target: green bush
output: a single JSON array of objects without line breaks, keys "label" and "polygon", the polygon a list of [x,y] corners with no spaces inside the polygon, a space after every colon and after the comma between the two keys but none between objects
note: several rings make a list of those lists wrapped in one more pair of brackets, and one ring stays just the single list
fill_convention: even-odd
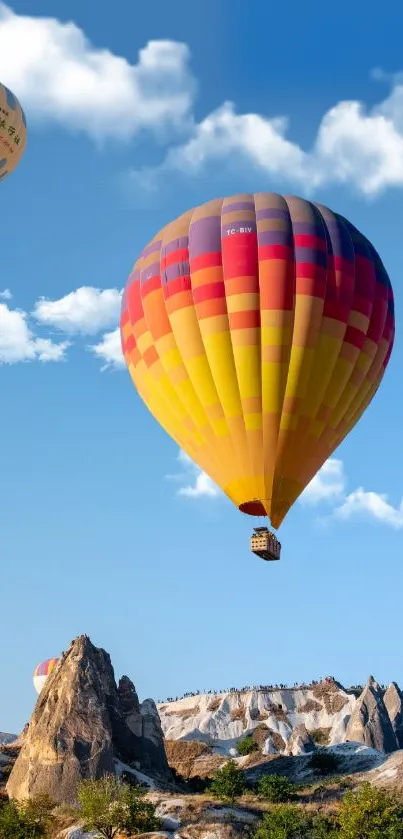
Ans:
[{"label": "green bush", "polygon": [[41,797],[31,801],[17,802],[13,801],[7,802],[0,807],[0,839],[37,839],[46,835],[52,821],[50,813],[53,803],[46,797]]},{"label": "green bush", "polygon": [[249,735],[244,737],[241,741],[238,742],[237,747],[238,753],[243,756],[249,755],[253,752],[258,750],[258,746],[252,736]]},{"label": "green bush", "polygon": [[403,804],[394,793],[373,787],[369,783],[365,783],[357,792],[348,791],[339,809],[340,839],[403,839]]},{"label": "green bush", "polygon": [[230,761],[214,774],[210,787],[210,791],[215,798],[234,804],[237,798],[243,794],[246,786],[244,776],[237,766],[233,761]]},{"label": "green bush", "polygon": [[78,790],[78,797],[85,830],[97,830],[104,839],[112,839],[120,831],[126,830],[132,833],[150,832],[159,828],[159,821],[155,815],[155,808],[152,803],[144,799],[144,791],[139,787],[133,787],[123,782],[113,775],[105,775],[101,780],[82,780]]},{"label": "green bush", "polygon": [[328,816],[320,814],[313,816],[311,828],[309,835],[309,839],[335,839],[339,839],[339,826],[337,820],[334,816]]},{"label": "green bush", "polygon": [[288,778],[278,775],[268,775],[261,777],[258,783],[258,794],[267,801],[274,803],[280,803],[290,801],[295,799],[295,786]]},{"label": "green bush", "polygon": [[255,832],[254,839],[299,839],[304,836],[308,835],[311,825],[311,819],[304,812],[301,808],[295,805],[283,804],[274,808],[268,813],[264,817],[261,823]]},{"label": "green bush", "polygon": [[337,823],[331,816],[316,815],[299,806],[291,804],[279,804],[265,815],[254,835],[254,839],[336,839]]},{"label": "green bush", "polygon": [[325,751],[319,751],[313,753],[310,760],[310,766],[313,770],[318,772],[323,775],[335,774],[339,767],[340,762],[338,757],[333,753]]}]

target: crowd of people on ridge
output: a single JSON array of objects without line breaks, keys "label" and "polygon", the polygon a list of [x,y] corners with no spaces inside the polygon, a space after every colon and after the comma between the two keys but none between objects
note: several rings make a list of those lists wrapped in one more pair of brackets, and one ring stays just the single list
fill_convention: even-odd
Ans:
[{"label": "crowd of people on ridge", "polygon": [[[308,683],[300,683],[294,682],[293,686],[282,683],[269,685],[256,685],[244,686],[240,688],[233,687],[222,690],[198,690],[185,692],[182,696],[172,697],[168,697],[164,700],[157,700],[157,704],[162,704],[176,702],[183,699],[203,695],[208,695],[217,696],[237,693],[241,694],[249,692],[259,692],[266,693],[281,690],[290,690],[309,689],[314,687],[315,685],[336,683],[334,677],[328,676],[318,680],[313,680]],[[360,692],[364,689],[362,685],[355,685],[345,690],[348,692]]]}]

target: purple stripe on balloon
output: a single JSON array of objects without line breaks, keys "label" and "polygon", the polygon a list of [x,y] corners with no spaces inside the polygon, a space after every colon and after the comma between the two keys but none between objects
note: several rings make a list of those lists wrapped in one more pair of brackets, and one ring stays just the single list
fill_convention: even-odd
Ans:
[{"label": "purple stripe on balloon", "polygon": [[256,233],[257,227],[256,222],[252,221],[235,221],[237,222],[227,223],[222,225],[221,229],[223,238],[229,235],[234,235],[238,233]]},{"label": "purple stripe on balloon", "polygon": [[301,263],[310,264],[323,267],[327,267],[327,254],[322,251],[312,248],[297,247],[295,250],[295,259],[296,263]]},{"label": "purple stripe on balloon", "polygon": [[307,222],[293,222],[292,225],[294,235],[310,235],[320,237],[324,239],[325,235],[324,227],[314,224]]},{"label": "purple stripe on balloon", "polygon": [[290,216],[289,211],[284,209],[270,208],[266,208],[256,211],[256,217],[257,221],[265,219],[284,219],[289,220]]},{"label": "purple stripe on balloon", "polygon": [[219,216],[210,216],[191,223],[189,230],[189,255],[191,260],[206,253],[221,252],[221,220]]},{"label": "purple stripe on balloon", "polygon": [[258,242],[259,246],[274,245],[285,245],[291,247],[293,246],[293,239],[291,231],[279,230],[273,230],[267,231],[258,232]]},{"label": "purple stripe on balloon", "polygon": [[160,275],[160,261],[151,264],[145,268],[141,272],[140,278],[141,286],[147,281],[153,277]]},{"label": "purple stripe on balloon", "polygon": [[154,242],[145,247],[141,254],[141,257],[144,258],[154,252],[159,252],[161,248],[162,240],[161,240]]},{"label": "purple stripe on balloon", "polygon": [[170,282],[175,279],[179,276],[190,276],[190,266],[188,261],[184,261],[169,266],[163,271],[162,276],[162,283],[165,284]]},{"label": "purple stripe on balloon", "polygon": [[237,201],[239,202],[234,202],[230,204],[226,204],[226,205],[222,207],[222,215],[233,211],[244,210],[248,210],[255,211],[255,205],[253,201]]},{"label": "purple stripe on balloon", "polygon": [[170,242],[168,244],[164,245],[161,251],[161,258],[177,250],[187,248],[188,246],[189,239],[186,235]]}]

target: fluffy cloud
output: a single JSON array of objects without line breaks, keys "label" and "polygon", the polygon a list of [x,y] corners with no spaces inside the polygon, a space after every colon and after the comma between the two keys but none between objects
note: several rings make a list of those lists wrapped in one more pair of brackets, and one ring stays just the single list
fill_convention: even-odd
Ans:
[{"label": "fluffy cloud", "polygon": [[334,501],[343,496],[346,484],[346,478],[342,461],[331,457],[323,466],[308,485],[302,494],[300,498],[301,503],[312,505],[325,501]]},{"label": "fluffy cloud", "polygon": [[95,48],[87,39],[84,33],[73,22],[63,23],[55,18],[34,17],[16,14],[6,5],[0,2],[0,77],[20,98],[31,119],[44,119],[57,122],[71,129],[78,129],[97,139],[108,137],[122,139],[132,137],[142,129],[160,130],[166,125],[179,126],[185,121],[193,98],[194,84],[188,69],[189,51],[185,44],[167,40],[151,41],[139,52],[138,63],[134,65],[104,48]]},{"label": "fluffy cloud", "polygon": [[170,475],[166,476],[167,478],[181,481],[184,485],[178,489],[177,494],[181,496],[194,499],[202,497],[216,498],[221,494],[218,488],[205,472],[200,469],[183,450],[180,450],[177,458],[181,468],[181,474]]},{"label": "fluffy cloud", "polygon": [[341,101],[325,113],[319,125],[313,147],[307,151],[285,137],[289,122],[285,116],[270,118],[257,114],[237,114],[233,103],[227,102],[208,115],[198,124],[194,124],[193,131],[187,142],[170,150],[162,164],[153,170],[145,168],[132,172],[132,177],[141,185],[150,189],[158,184],[160,177],[170,172],[193,175],[202,173],[205,168],[214,164],[224,165],[228,159],[233,167],[235,160],[246,163],[270,178],[276,177],[309,192],[323,185],[350,184],[366,196],[375,196],[387,187],[403,185],[403,78],[396,76],[389,96],[377,106],[368,110],[359,101]]},{"label": "fluffy cloud", "polygon": [[120,330],[118,327],[116,330],[104,334],[99,343],[90,346],[89,348],[92,353],[104,362],[101,371],[112,368],[115,369],[120,369],[125,367],[125,363],[122,352],[121,345]]},{"label": "fluffy cloud", "polygon": [[44,325],[51,326],[69,334],[80,333],[86,335],[94,335],[105,329],[114,325],[118,322],[120,309],[121,293],[117,288],[101,290],[97,288],[84,286],[54,301],[42,298],[36,303],[33,312],[34,317]]},{"label": "fluffy cloud", "polygon": [[[102,334],[98,343],[85,347],[104,363],[100,369],[114,368],[119,369],[125,366],[121,348],[119,328],[108,332],[103,332],[107,327],[116,323],[119,315],[121,292],[116,289],[106,289],[102,290],[90,287],[82,287],[59,299],[53,301],[42,298],[36,302],[30,315],[26,312],[19,309],[11,309],[7,303],[13,296],[8,289],[0,293],[0,364],[13,364],[26,361],[60,361],[65,359],[66,351],[71,345],[70,336]],[[49,336],[54,328],[65,334],[67,340],[56,342]],[[34,318],[42,329],[47,329],[48,337],[35,334]]]},{"label": "fluffy cloud", "polygon": [[246,163],[267,176],[267,180],[277,178],[309,192],[327,184],[350,184],[367,196],[373,196],[390,186],[403,186],[403,78],[401,73],[391,77],[379,70],[372,72],[375,81],[390,85],[390,92],[383,101],[370,109],[356,99],[338,102],[322,116],[312,148],[303,150],[298,143],[287,138],[288,120],[284,115],[272,117],[255,113],[237,113],[233,102],[225,102],[198,122],[194,119],[193,108],[196,86],[189,69],[190,48],[185,44],[168,40],[152,40],[140,51],[136,65],[106,49],[93,46],[76,24],[56,19],[15,14],[8,6],[0,2],[0,76],[19,96],[27,109],[30,120],[56,121],[69,129],[83,131],[97,140],[104,138],[130,139],[143,129],[161,132],[168,127],[186,132],[187,139],[183,144],[169,150],[162,164],[155,169],[141,168],[132,173],[138,184],[151,190],[167,172],[196,174],[213,164],[223,165],[227,159],[240,165]]},{"label": "fluffy cloud", "polygon": [[369,516],[378,521],[397,529],[403,528],[403,498],[398,508],[394,507],[388,500],[387,494],[378,494],[370,491],[366,491],[361,487],[348,495],[343,502],[341,506],[336,509],[335,514],[339,519],[348,519],[354,516],[360,515]]},{"label": "fluffy cloud", "polygon": [[[301,504],[312,506],[319,506],[324,503],[333,507],[330,517],[344,520],[364,516],[396,529],[403,529],[403,498],[399,507],[395,507],[388,501],[388,496],[359,488],[348,494],[346,493],[347,479],[343,463],[340,459],[330,458],[323,466],[307,487],[299,500]],[[177,495],[195,499],[202,497],[218,498],[221,494],[220,490],[206,474],[198,468],[184,451],[180,450],[177,458],[181,471],[165,476],[169,479],[182,484],[177,491]]]},{"label": "fluffy cloud", "polygon": [[277,178],[310,193],[322,185],[350,184],[367,196],[373,196],[390,186],[403,186],[403,74],[389,76],[378,69],[371,74],[375,81],[390,85],[390,93],[377,105],[368,109],[362,102],[351,100],[338,102],[322,116],[311,149],[302,149],[298,143],[287,138],[288,118],[283,115],[273,117],[255,113],[237,113],[233,102],[224,102],[199,122],[194,119],[193,108],[196,86],[189,69],[190,48],[185,44],[168,40],[152,40],[140,51],[136,65],[106,49],[93,46],[74,22],[65,23],[56,19],[15,14],[8,6],[0,2],[0,76],[19,96],[27,110],[31,123],[35,120],[56,121],[69,129],[83,131],[97,140],[104,138],[129,139],[144,129],[162,133],[167,127],[185,132],[187,139],[183,144],[169,150],[162,164],[155,169],[141,168],[132,173],[138,184],[151,190],[167,172],[193,174],[202,173],[207,166],[246,163],[270,179]]},{"label": "fluffy cloud", "polygon": [[397,529],[403,528],[403,499],[398,507],[394,507],[389,501],[387,495],[364,490],[361,486],[348,494],[346,493],[347,479],[342,461],[335,458],[329,458],[301,495],[300,500],[301,504],[317,505],[323,502],[331,502],[334,506],[332,517],[342,520],[346,520],[360,516],[371,518],[379,522]]},{"label": "fluffy cloud", "polygon": [[69,342],[55,343],[47,338],[35,337],[29,327],[27,321],[27,314],[19,310],[12,310],[4,303],[0,303],[0,364],[13,364],[27,361],[56,362],[64,359]]}]

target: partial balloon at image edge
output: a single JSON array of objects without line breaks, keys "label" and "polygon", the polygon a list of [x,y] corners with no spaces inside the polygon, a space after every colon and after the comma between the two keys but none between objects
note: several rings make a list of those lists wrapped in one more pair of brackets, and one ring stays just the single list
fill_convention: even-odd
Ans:
[{"label": "partial balloon at image edge", "polygon": [[21,105],[18,99],[10,89],[0,82],[0,180],[3,180],[16,169],[25,151],[27,142],[27,132],[25,115]]}]

